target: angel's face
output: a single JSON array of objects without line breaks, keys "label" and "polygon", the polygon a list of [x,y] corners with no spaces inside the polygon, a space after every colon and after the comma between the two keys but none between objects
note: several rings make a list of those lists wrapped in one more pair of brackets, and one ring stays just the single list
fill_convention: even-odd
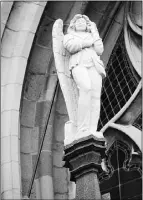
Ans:
[{"label": "angel's face", "polygon": [[86,20],[84,18],[80,18],[78,19],[77,19],[75,23],[75,27],[76,31],[85,31],[87,27]]}]

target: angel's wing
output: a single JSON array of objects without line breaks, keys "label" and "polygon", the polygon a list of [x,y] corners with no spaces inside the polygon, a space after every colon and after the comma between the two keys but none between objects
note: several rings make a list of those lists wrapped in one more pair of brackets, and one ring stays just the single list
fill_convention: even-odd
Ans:
[{"label": "angel's wing", "polygon": [[59,19],[54,23],[52,32],[53,42],[53,50],[55,62],[55,65],[61,88],[65,101],[67,108],[68,113],[70,121],[71,121],[76,124],[77,122],[77,113],[78,95],[78,90],[76,85],[74,81],[71,76],[69,69],[69,57],[70,55],[66,50],[63,45],[63,36],[64,38],[63,29],[63,21],[60,19]]}]

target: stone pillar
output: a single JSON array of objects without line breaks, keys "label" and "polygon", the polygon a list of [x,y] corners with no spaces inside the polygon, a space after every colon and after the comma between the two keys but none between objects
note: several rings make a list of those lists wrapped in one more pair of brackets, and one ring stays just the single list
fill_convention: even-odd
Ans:
[{"label": "stone pillar", "polygon": [[65,156],[64,154],[65,167],[70,169],[71,175],[71,181],[75,181],[76,183],[76,200],[79,199],[83,199],[81,200],[88,199],[101,200],[101,195],[99,186],[98,175],[98,171],[101,170],[101,160],[104,155],[105,147],[105,143],[104,139],[99,139],[92,135],[89,136],[85,137],[75,141],[69,145],[65,146]]}]

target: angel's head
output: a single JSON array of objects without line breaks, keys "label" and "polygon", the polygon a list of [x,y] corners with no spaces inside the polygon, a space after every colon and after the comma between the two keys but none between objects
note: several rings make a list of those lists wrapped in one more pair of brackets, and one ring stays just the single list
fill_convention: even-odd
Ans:
[{"label": "angel's head", "polygon": [[71,21],[67,31],[69,33],[72,31],[81,31],[79,32],[83,31],[87,32],[91,32],[90,25],[91,27],[91,22],[87,16],[85,15],[78,14],[76,15],[75,15],[73,19]]}]

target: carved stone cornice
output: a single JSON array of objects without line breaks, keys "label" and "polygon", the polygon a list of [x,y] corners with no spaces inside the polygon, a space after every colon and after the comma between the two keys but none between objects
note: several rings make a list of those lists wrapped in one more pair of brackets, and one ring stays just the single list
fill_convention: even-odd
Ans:
[{"label": "carved stone cornice", "polygon": [[101,161],[104,156],[105,148],[105,143],[104,139],[99,139],[94,136],[90,135],[90,136],[79,139],[70,144],[65,147],[65,156],[64,154],[65,167],[70,169],[71,175],[71,181],[75,181],[76,183],[76,199],[101,199],[101,195],[99,185],[98,176],[98,172],[102,170],[101,165]]}]

